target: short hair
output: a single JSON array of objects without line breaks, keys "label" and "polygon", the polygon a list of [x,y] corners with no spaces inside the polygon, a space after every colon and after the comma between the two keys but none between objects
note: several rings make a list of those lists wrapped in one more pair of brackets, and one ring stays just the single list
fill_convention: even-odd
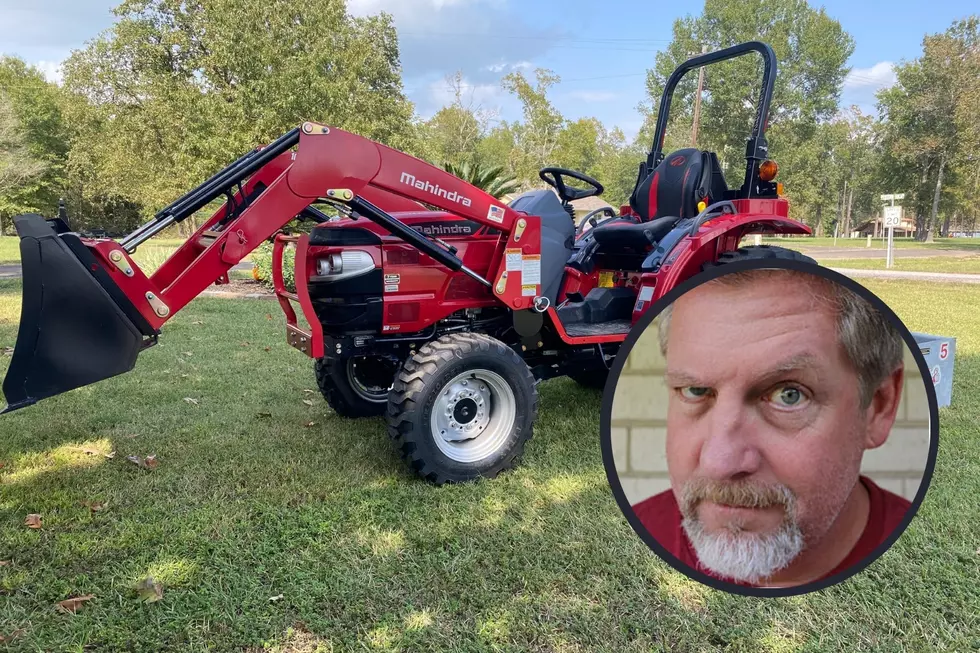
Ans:
[{"label": "short hair", "polygon": [[[762,278],[783,276],[801,281],[801,287],[809,289],[814,299],[831,307],[836,315],[837,336],[847,358],[857,374],[862,408],[867,408],[880,384],[902,364],[904,359],[904,341],[901,333],[884,314],[865,299],[839,283],[811,273],[781,268],[765,268],[728,273],[710,280],[702,285],[742,286]],[[660,313],[658,331],[661,354],[667,355],[669,325],[673,308],[673,303]]]}]

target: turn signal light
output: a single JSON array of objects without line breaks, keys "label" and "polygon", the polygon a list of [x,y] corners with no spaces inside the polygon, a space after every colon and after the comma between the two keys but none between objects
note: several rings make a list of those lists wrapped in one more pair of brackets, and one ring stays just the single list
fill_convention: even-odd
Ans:
[{"label": "turn signal light", "polygon": [[759,171],[759,175],[762,181],[768,182],[775,178],[778,171],[778,166],[773,160],[767,160],[760,165]]}]

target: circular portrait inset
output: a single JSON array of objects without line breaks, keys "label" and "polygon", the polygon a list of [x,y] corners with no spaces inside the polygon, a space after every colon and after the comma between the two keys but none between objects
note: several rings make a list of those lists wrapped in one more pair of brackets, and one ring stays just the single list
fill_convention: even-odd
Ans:
[{"label": "circular portrait inset", "polygon": [[604,462],[613,491],[633,529],[669,564],[693,578],[717,588],[743,594],[788,595],[820,589],[857,573],[885,551],[908,525],[924,495],[934,465],[938,434],[936,393],[912,335],[888,307],[862,286],[825,268],[804,262],[767,260],[731,264],[708,271],[668,293],[635,327],[620,353],[606,389],[601,425]]}]

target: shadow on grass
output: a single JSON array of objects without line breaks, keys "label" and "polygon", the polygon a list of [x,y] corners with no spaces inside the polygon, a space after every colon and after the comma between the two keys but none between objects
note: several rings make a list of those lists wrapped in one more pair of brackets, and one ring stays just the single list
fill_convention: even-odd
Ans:
[{"label": "shadow on grass", "polygon": [[[973,436],[978,413],[970,398],[980,396],[980,359],[957,358],[955,406],[943,414],[943,446],[933,487],[920,515],[895,548],[859,577],[819,595],[770,601],[730,596],[698,585],[669,569],[634,536],[608,490],[597,441],[600,396],[563,379],[541,385],[541,414],[521,467],[494,480],[437,488],[410,476],[385,436],[383,419],[349,420],[334,416],[315,395],[313,408],[302,403],[313,383],[308,361],[296,358],[282,341],[280,320],[264,318],[266,307],[209,300],[174,320],[165,346],[147,352],[137,371],[0,418],[0,552],[13,563],[0,568],[0,632],[26,626],[35,648],[169,649],[335,650],[702,650],[707,647],[742,651],[964,649],[977,629],[976,520],[959,518],[975,508],[980,446]],[[164,582],[164,601],[153,606],[138,603],[134,584],[150,574]],[[97,598],[69,620],[53,612],[52,605],[69,596],[92,593]],[[128,455],[159,455],[159,466],[150,472],[125,460]],[[44,528],[38,532],[22,526],[27,512],[43,514]],[[105,508],[92,514],[82,501],[103,502]],[[97,449],[96,454],[72,453],[74,446]]]}]

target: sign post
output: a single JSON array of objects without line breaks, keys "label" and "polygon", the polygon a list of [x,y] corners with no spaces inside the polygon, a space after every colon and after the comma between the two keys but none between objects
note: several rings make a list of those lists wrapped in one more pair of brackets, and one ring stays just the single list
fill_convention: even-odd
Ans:
[{"label": "sign post", "polygon": [[883,226],[888,229],[887,240],[886,268],[893,268],[894,261],[893,248],[894,250],[893,237],[894,227],[901,227],[902,213],[902,206],[895,206],[895,199],[902,200],[906,196],[903,194],[886,194],[881,196],[882,201],[891,201],[891,205],[884,207],[884,215]]}]

